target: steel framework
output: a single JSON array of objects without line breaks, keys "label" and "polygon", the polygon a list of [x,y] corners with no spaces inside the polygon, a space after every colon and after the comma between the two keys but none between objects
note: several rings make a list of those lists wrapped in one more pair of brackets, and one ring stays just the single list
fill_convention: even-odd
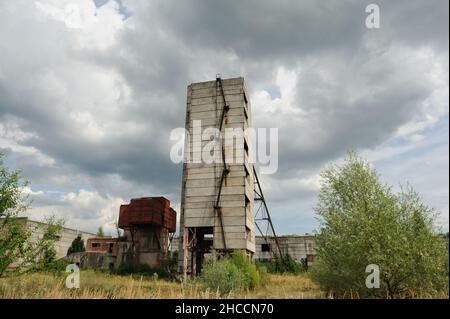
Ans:
[{"label": "steel framework", "polygon": [[[255,224],[262,237],[264,238],[265,243],[269,245],[270,249],[276,259],[278,257],[283,261],[283,257],[282,252],[272,221],[265,199],[259,180],[255,167],[253,165],[254,181],[254,188],[255,198],[254,196],[255,203],[259,201],[259,205],[257,209],[255,209]],[[277,252],[273,251],[269,242],[268,239],[269,236],[273,237],[275,241]],[[266,228],[264,233],[262,228]]]}]

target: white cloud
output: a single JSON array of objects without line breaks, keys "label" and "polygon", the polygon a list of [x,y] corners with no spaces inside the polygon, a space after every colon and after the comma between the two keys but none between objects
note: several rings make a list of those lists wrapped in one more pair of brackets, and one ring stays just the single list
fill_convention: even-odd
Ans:
[{"label": "white cloud", "polygon": [[[254,122],[256,127],[279,127],[279,173],[261,179],[273,213],[280,222],[279,229],[295,232],[295,227],[307,231],[315,226],[312,210],[318,187],[318,172],[329,161],[339,161],[347,148],[356,147],[378,165],[394,184],[408,176],[426,196],[427,201],[448,214],[448,191],[441,176],[448,176],[448,156],[442,155],[442,148],[448,145],[448,137],[436,137],[431,131],[448,116],[448,31],[439,29],[442,24],[448,25],[448,13],[425,1],[416,1],[411,12],[405,13],[398,4],[382,2],[385,27],[373,33],[363,26],[364,5],[349,0],[337,14],[335,4],[319,5],[314,1],[295,1],[285,6],[269,2],[200,2],[195,0],[174,4],[163,1],[143,1],[126,3],[135,14],[126,20],[114,0],[98,8],[89,0],[42,0],[33,2],[16,0],[1,2],[0,10],[0,148],[10,150],[16,167],[21,167],[31,182],[30,194],[36,198],[33,214],[55,211],[70,218],[71,226],[94,230],[102,224],[109,228],[120,204],[131,197],[165,195],[178,206],[181,166],[173,166],[169,159],[169,134],[172,128],[184,125],[186,84],[211,79],[220,72],[224,77],[244,75],[250,90]],[[280,96],[271,96],[270,87],[279,89]],[[406,22],[415,21],[415,25],[405,29]],[[448,135],[448,122],[443,131]]]},{"label": "white cloud", "polygon": [[69,32],[75,36],[76,42],[74,43],[76,50],[91,49],[105,50],[115,44],[117,32],[124,26],[123,17],[120,13],[116,2],[110,1],[100,8],[96,8],[94,2],[89,0],[70,1],[52,0],[44,3],[40,1],[35,2],[36,8],[53,19],[64,23]]},{"label": "white cloud", "polygon": [[[77,192],[71,192],[59,194],[52,202],[37,206],[33,206],[27,213],[31,218],[38,220],[42,220],[45,216],[54,215],[65,220],[65,226],[70,227],[77,227],[94,232],[100,226],[104,227],[105,232],[115,234],[115,223],[118,219],[119,209],[120,205],[127,203],[124,199],[117,197],[100,195],[97,191],[92,191],[81,189]],[[41,191],[35,192],[28,189],[24,189],[25,193],[34,195],[34,197],[43,195],[52,196],[53,194],[46,193]]]},{"label": "white cloud", "polygon": [[44,192],[42,191],[34,191],[28,186],[24,186],[26,187],[21,187],[20,190],[23,194],[27,195],[31,195],[36,196],[44,194]]}]

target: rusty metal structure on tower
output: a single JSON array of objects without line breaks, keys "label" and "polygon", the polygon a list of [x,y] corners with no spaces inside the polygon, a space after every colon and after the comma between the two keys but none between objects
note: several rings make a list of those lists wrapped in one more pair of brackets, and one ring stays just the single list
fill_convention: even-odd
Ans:
[{"label": "rusty metal structure on tower", "polygon": [[120,205],[118,227],[124,230],[124,240],[118,242],[119,246],[119,253],[118,260],[120,264],[126,264],[131,267],[135,267],[144,264],[155,267],[160,267],[167,257],[170,242],[175,233],[176,227],[176,213],[170,206],[170,201],[163,197],[144,197],[140,198],[132,198],[129,204]]}]

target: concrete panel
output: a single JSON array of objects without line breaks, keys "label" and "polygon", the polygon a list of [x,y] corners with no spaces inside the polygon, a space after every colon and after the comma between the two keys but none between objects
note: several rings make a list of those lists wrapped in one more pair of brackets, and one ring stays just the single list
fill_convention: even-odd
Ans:
[{"label": "concrete panel", "polygon": [[[186,187],[218,187],[220,182],[217,181],[217,178],[209,178],[205,179],[188,179],[186,182]],[[245,186],[245,180],[243,176],[239,177],[226,177],[224,180],[224,185],[227,186]]]},{"label": "concrete panel", "polygon": [[185,216],[184,221],[184,227],[210,227],[214,226],[214,219],[213,217],[209,218],[186,218]]},{"label": "concrete panel", "polygon": [[[209,110],[195,109],[193,108],[190,113],[190,120],[213,118],[217,119],[221,117],[222,111],[222,109],[214,110]],[[231,108],[226,112],[226,116],[229,117],[234,116],[238,116],[240,117],[245,116],[245,108],[241,107],[242,108]]]},{"label": "concrete panel", "polygon": [[[234,117],[232,118],[225,118],[224,121],[224,126],[222,127],[243,127],[244,129],[244,123],[249,124],[246,118],[244,117]],[[218,128],[219,119],[209,118],[205,119],[201,119],[201,123],[197,123],[196,125],[197,127],[201,126],[204,128],[210,127],[214,127]],[[194,125],[192,121],[193,120],[191,120],[188,127],[189,132],[192,134]],[[238,126],[230,126],[230,124],[241,124]]]},{"label": "concrete panel", "polygon": [[187,218],[213,218],[215,214],[214,208],[212,207],[208,208],[197,208],[185,209],[184,212],[184,217]]},{"label": "concrete panel", "polygon": [[[215,88],[216,86],[216,81],[214,80],[212,81],[207,81],[203,82],[193,83],[188,86],[188,91],[209,88]],[[222,82],[224,89],[229,86],[241,85],[242,86],[244,82],[244,78],[240,77],[235,78],[223,79]]]},{"label": "concrete panel", "polygon": [[[215,203],[217,199],[217,195],[213,195],[209,196],[195,196],[185,197],[185,203],[197,203],[206,202],[206,203],[210,202],[214,202]],[[222,195],[219,202],[222,206],[225,202],[233,202],[239,200],[245,200],[243,195]]]},{"label": "concrete panel", "polygon": [[[195,106],[208,104],[212,104],[216,105],[216,101],[215,97],[206,97],[202,98],[197,98],[195,99],[191,98],[190,103],[191,106]],[[242,103],[240,107],[244,107],[243,106],[244,99],[242,94],[238,94],[240,95],[231,95],[226,97],[227,104],[229,101],[230,103],[230,108],[231,106],[231,102],[238,102]],[[235,103],[233,103],[233,105],[238,105]],[[217,103],[221,103],[220,100]]]},{"label": "concrete panel", "polygon": [[[207,187],[192,187],[190,188],[186,188],[186,196],[207,196],[214,195],[216,194],[216,190],[215,188]],[[244,186],[224,186],[221,193],[224,195],[235,195],[244,194],[245,190]]]},{"label": "concrete panel", "polygon": [[[246,239],[233,239],[229,240],[227,239],[226,241],[227,249],[242,249],[244,250],[248,248]],[[214,243],[214,248],[217,249],[224,249],[222,240],[218,238],[215,238]]]},{"label": "concrete panel", "polygon": [[[196,98],[211,97],[215,97],[222,98],[220,88],[211,87],[210,88],[202,89],[193,88],[190,95],[191,99]],[[229,86],[225,86],[224,89],[225,97],[228,97],[230,95],[234,95],[243,94],[243,89],[241,85],[231,85]]]}]

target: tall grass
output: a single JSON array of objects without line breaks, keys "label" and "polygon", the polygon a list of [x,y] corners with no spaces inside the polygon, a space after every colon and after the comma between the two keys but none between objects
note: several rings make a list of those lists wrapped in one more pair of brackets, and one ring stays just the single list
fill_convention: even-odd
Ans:
[{"label": "tall grass", "polygon": [[224,295],[218,290],[205,288],[196,280],[186,282],[172,281],[141,276],[121,276],[90,270],[82,270],[80,274],[80,289],[69,289],[65,287],[66,273],[58,275],[47,273],[30,273],[2,278],[0,278],[0,298],[54,298],[58,299],[67,298],[107,299],[132,298],[140,299],[155,298],[186,299],[199,298],[203,299],[232,298],[321,298],[326,297],[307,276],[295,276],[269,275],[267,284],[252,290],[247,289],[231,291]]},{"label": "tall grass", "polygon": [[[80,277],[80,289],[69,289],[65,287],[65,279],[67,274],[37,273],[27,273],[19,275],[11,275],[0,279],[0,298],[49,298],[54,299],[73,298],[96,299],[125,299],[129,298],[144,299],[156,298],[161,299],[187,299],[198,298],[202,299],[239,298],[247,299],[252,298],[275,298],[289,298],[300,299],[323,298],[333,298],[333,294],[326,294],[310,278],[309,272],[298,275],[281,275],[269,274],[265,285],[261,285],[253,289],[233,290],[224,295],[218,290],[206,288],[195,280],[184,283],[177,281],[171,281],[149,276],[120,276],[92,270],[81,270]],[[400,298],[448,298],[448,290],[434,293],[423,293],[419,291],[408,291],[401,295]],[[345,296],[345,298],[358,298],[357,293]]]}]

